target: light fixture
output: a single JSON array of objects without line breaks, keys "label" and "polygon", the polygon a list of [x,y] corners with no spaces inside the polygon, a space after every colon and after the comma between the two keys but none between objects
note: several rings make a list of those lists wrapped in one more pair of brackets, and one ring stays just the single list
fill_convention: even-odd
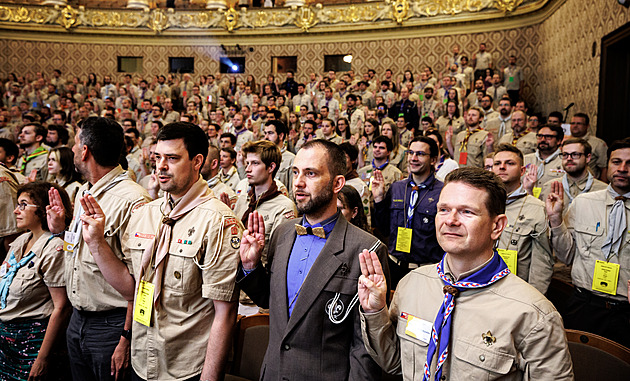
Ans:
[{"label": "light fixture", "polygon": [[351,55],[346,55],[343,57],[343,61],[349,64],[352,63],[353,56]]}]

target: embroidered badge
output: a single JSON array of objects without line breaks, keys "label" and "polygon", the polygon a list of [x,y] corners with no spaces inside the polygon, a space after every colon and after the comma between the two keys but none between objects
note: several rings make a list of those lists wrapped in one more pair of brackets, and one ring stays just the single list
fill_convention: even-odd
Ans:
[{"label": "embroidered badge", "polygon": [[239,249],[240,247],[240,239],[237,237],[232,237],[231,240],[231,245],[233,249]]},{"label": "embroidered badge", "polygon": [[[345,307],[342,301],[337,298],[331,298],[326,304],[325,308],[325,312],[330,316],[331,312],[331,307],[332,309],[332,317],[336,319],[340,317],[341,317]],[[333,306],[333,302],[335,302],[334,304]]]},{"label": "embroidered badge", "polygon": [[143,202],[141,203],[139,203],[133,207],[131,212],[132,214],[141,207],[145,205],[147,203]]},{"label": "embroidered badge", "polygon": [[193,228],[192,226],[188,231],[188,236],[190,237],[193,233],[194,235],[195,230],[194,226]]},{"label": "embroidered badge", "polygon": [[429,203],[433,202],[434,200],[435,202],[434,198],[430,197],[428,199]]},{"label": "embroidered badge", "polygon": [[482,340],[487,346],[491,346],[492,344],[496,342],[496,338],[493,336],[492,335],[491,331],[486,332],[488,333],[482,333]]},{"label": "embroidered badge", "polygon": [[155,235],[153,234],[137,232],[134,235],[135,237],[140,238],[147,239],[151,239],[155,238]]},{"label": "embroidered badge", "polygon": [[295,218],[295,213],[292,211],[290,211],[286,213],[285,212],[284,217],[288,219],[291,219]]},{"label": "embroidered badge", "polygon": [[238,228],[235,224],[235,226],[232,226],[231,229],[231,234],[233,235],[237,235],[238,233]]},{"label": "embroidered badge", "polygon": [[225,227],[230,227],[228,226],[234,225],[238,223],[237,219],[233,217],[230,217],[225,219]]}]

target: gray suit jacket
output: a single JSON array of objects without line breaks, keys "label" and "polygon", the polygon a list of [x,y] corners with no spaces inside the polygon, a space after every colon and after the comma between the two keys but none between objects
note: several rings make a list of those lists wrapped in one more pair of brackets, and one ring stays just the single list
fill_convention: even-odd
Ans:
[{"label": "gray suit jacket", "polygon": [[[270,334],[269,343],[261,372],[261,380],[358,380],[379,380],[382,371],[367,353],[362,339],[359,312],[360,305],[357,301],[348,312],[348,308],[357,293],[358,279],[361,273],[358,256],[363,249],[369,249],[379,243],[376,249],[388,280],[387,247],[371,235],[351,224],[341,214],[326,243],[305,280],[290,317],[288,313],[287,288],[287,266],[296,236],[294,225],[302,219],[288,221],[277,228],[271,238],[268,255],[269,261],[268,269],[261,266],[245,277],[240,269],[236,281],[255,303],[270,310]],[[331,319],[328,313],[330,306],[338,294],[338,299],[334,306]],[[337,324],[331,320],[340,320],[348,313],[344,321]]]}]

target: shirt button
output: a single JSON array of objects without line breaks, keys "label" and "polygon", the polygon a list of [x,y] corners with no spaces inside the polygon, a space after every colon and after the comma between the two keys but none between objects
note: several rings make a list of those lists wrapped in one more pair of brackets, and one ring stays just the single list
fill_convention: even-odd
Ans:
[{"label": "shirt button", "polygon": [[483,362],[485,361],[485,357],[484,355],[480,355],[479,358],[480,361]]},{"label": "shirt button", "polygon": [[289,344],[285,344],[283,348],[283,349],[288,351],[289,349],[290,351],[290,346]]},{"label": "shirt button", "polygon": [[139,244],[136,246],[140,247],[141,245],[141,243],[137,243]]}]

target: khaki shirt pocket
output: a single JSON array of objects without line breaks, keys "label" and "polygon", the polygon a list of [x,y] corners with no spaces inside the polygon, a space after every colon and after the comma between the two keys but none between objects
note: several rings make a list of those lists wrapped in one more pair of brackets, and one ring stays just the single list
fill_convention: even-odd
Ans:
[{"label": "khaki shirt pocket", "polygon": [[396,331],[400,344],[402,374],[405,375],[405,379],[422,379],[424,367],[428,350],[428,343],[413,337],[406,333],[407,319],[403,318],[399,316]]},{"label": "khaki shirt pocket", "polygon": [[18,271],[14,278],[10,287],[11,293],[17,297],[21,299],[30,295],[39,282],[35,268],[28,268],[29,264],[34,261],[31,260],[22,268]]},{"label": "khaki shirt pocket", "polygon": [[499,351],[499,347],[495,348],[481,344],[473,344],[462,339],[457,339],[453,345],[453,350],[452,354],[456,363],[451,363],[451,372],[455,374],[466,375],[466,379],[475,380],[493,380],[509,373],[511,369],[515,367],[515,355]]},{"label": "khaki shirt pocket", "polygon": [[153,241],[153,239],[142,238],[138,237],[130,237],[127,242],[125,250],[125,255],[128,255],[130,257],[132,265],[129,269],[131,274],[132,275],[136,276],[140,274],[140,269],[144,252],[149,246]]},{"label": "khaki shirt pocket", "polygon": [[606,224],[607,221],[597,222],[590,220],[592,221],[575,221],[574,231],[575,229],[575,239],[577,252],[579,252],[581,256],[587,257],[591,257],[593,252],[597,253],[601,251],[605,238],[603,233],[605,229],[603,225]]},{"label": "khaki shirt pocket", "polygon": [[163,282],[163,287],[175,293],[187,294],[200,292],[202,283],[201,270],[193,261],[201,248],[197,245],[172,243],[169,249],[168,261],[165,266]]}]

